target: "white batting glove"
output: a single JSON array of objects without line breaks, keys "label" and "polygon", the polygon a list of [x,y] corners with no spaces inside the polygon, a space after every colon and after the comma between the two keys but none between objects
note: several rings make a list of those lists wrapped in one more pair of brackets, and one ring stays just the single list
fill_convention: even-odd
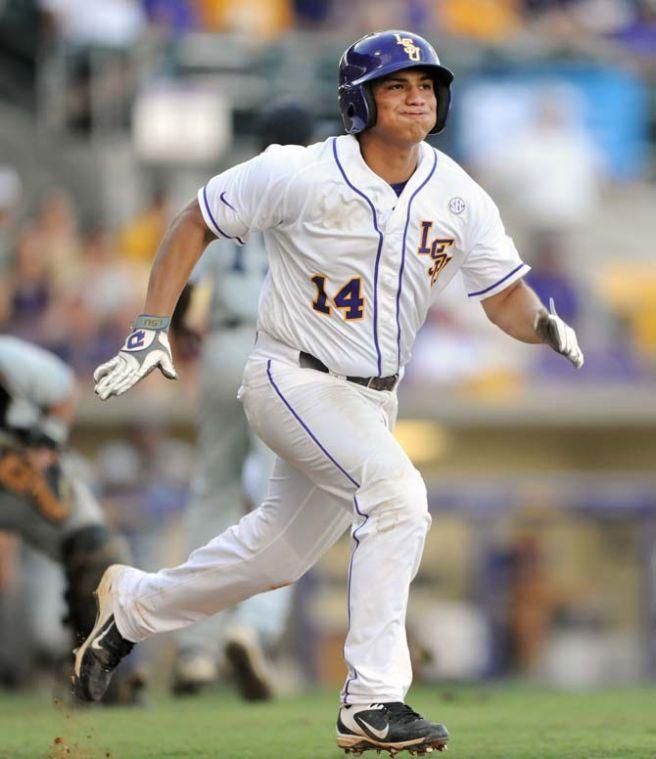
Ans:
[{"label": "white batting glove", "polygon": [[536,332],[546,344],[550,345],[555,351],[563,355],[578,369],[584,365],[584,355],[578,343],[575,331],[558,316],[555,309],[553,298],[550,298],[549,304],[550,308],[549,312],[545,311],[537,315],[534,327]]},{"label": "white batting glove", "polygon": [[169,379],[178,379],[173,363],[167,332],[169,317],[155,317],[148,315],[140,315],[132,325],[132,329],[119,353],[109,361],[99,366],[94,372],[95,392],[103,401],[113,395],[120,396],[155,369],[159,368],[163,375]]}]

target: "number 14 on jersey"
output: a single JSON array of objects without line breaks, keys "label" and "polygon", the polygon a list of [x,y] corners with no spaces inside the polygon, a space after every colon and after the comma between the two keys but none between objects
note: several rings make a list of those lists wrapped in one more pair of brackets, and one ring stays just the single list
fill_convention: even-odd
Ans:
[{"label": "number 14 on jersey", "polygon": [[[343,312],[345,319],[350,320],[360,320],[364,315],[365,300],[362,294],[362,282],[360,277],[354,277],[345,284],[332,298],[334,305]],[[317,289],[317,295],[312,304],[314,310],[326,315],[330,315],[332,311],[326,288],[327,278],[323,275],[315,275],[311,279]]]}]

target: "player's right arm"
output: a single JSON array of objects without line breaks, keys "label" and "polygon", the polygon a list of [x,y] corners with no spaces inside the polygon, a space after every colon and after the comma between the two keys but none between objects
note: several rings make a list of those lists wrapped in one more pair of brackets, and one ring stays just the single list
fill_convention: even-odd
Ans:
[{"label": "player's right arm", "polygon": [[157,367],[168,379],[176,379],[167,332],[170,318],[178,298],[195,265],[214,235],[205,222],[197,199],[193,199],[173,220],[158,250],[151,269],[144,311],[133,323],[131,332],[117,356],[98,367],[94,373],[95,391],[102,400],[124,393]]},{"label": "player's right arm", "polygon": [[193,269],[205,249],[215,236],[206,225],[197,199],[193,199],[174,219],[159,248],[152,266],[144,309],[144,313],[165,316],[171,315],[179,296]]},{"label": "player's right arm", "polygon": [[[167,332],[173,310],[184,285],[208,243],[215,237],[228,238],[243,244],[250,231],[271,228],[282,220],[286,180],[293,170],[294,158],[301,155],[290,147],[275,146],[264,153],[215,176],[199,192],[196,198],[173,221],[157,253],[151,271],[144,311],[133,323],[131,332],[118,355],[98,368],[94,374],[96,392],[103,401],[113,395],[121,395],[157,367],[169,379],[176,379]],[[303,148],[294,148],[302,153]]]}]

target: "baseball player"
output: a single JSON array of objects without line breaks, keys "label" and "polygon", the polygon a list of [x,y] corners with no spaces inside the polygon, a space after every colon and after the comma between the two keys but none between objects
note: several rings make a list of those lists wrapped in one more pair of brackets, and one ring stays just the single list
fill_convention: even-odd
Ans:
[{"label": "baseball player", "polygon": [[343,687],[337,725],[337,745],[355,753],[370,748],[421,753],[444,748],[449,737],[444,726],[419,716],[404,700],[412,678],[404,623],[410,582],[417,572],[430,520],[424,481],[391,433],[397,413],[396,390],[429,307],[459,269],[471,299],[480,301],[488,317],[509,334],[525,343],[547,343],[579,368],[584,360],[573,331],[521,281],[528,269],[506,234],[494,202],[453,160],[424,141],[445,126],[453,76],[427,41],[410,32],[393,30],[365,36],[347,49],[339,64],[339,101],[346,134],[308,147],[278,146],[211,179],[172,224],[153,265],[145,306],[119,354],[96,370],[96,391],[102,400],[125,392],[155,367],[175,378],[166,329],[178,294],[206,244],[215,237],[244,241],[250,232],[262,229],[271,264],[260,298],[257,342],[245,367],[240,396],[252,428],[277,456],[264,504],[174,568],[150,574],[122,565],[107,570],[98,589],[99,616],[95,627],[76,655],[76,688],[86,699],[100,697],[114,668],[135,643],[159,632],[180,628],[265,590],[295,581],[351,526],[353,542],[347,585],[348,629],[344,651],[349,674]]},{"label": "baseball player", "polygon": [[[127,557],[123,544],[108,532],[98,502],[73,470],[65,446],[75,407],[75,381],[71,370],[55,355],[21,339],[2,334],[0,338],[0,529],[16,532],[32,546],[63,566],[66,578],[67,621],[78,643],[84,639],[93,627],[96,612],[93,591],[107,567]],[[131,699],[126,680],[121,691],[127,700]]]},{"label": "baseball player", "polygon": [[[237,395],[243,369],[255,339],[259,292],[268,267],[262,234],[252,235],[244,246],[232,241],[216,241],[210,244],[192,275],[192,281],[175,309],[171,330],[177,342],[190,334],[186,329],[185,318],[193,287],[204,280],[210,280],[212,286],[209,331],[204,338],[201,360],[198,453],[201,467],[192,487],[193,494],[184,517],[188,550],[194,550],[238,521],[244,512],[244,500],[255,506],[264,501],[268,479],[273,467],[274,454],[250,430]],[[173,688],[175,693],[192,693],[217,679],[217,643],[223,638],[226,657],[232,666],[239,691],[248,700],[265,700],[273,695],[272,676],[264,661],[264,649],[274,645],[281,637],[289,612],[291,597],[290,588],[281,588],[270,593],[256,596],[237,607],[229,620],[222,614],[182,630],[178,636],[178,656],[175,667]],[[260,152],[272,144],[308,145],[314,129],[313,117],[302,104],[289,101],[273,104],[262,113],[256,128]]]}]

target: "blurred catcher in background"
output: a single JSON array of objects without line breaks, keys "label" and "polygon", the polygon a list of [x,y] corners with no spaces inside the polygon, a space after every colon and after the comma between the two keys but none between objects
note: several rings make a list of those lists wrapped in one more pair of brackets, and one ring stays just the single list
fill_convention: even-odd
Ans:
[{"label": "blurred catcher in background", "polygon": [[[174,351],[187,358],[193,356],[201,343],[200,335],[192,328],[192,299],[199,301],[204,282],[210,282],[209,330],[202,341],[198,422],[198,469],[185,519],[187,553],[203,545],[213,536],[221,533],[241,518],[239,503],[246,512],[264,500],[275,456],[250,430],[237,394],[244,366],[254,343],[260,290],[267,272],[267,255],[261,234],[253,234],[244,246],[224,240],[211,243],[193,273],[182,294],[172,320]],[[239,691],[246,700],[267,700],[275,694],[276,682],[269,655],[278,647],[290,612],[292,588],[282,588],[248,599],[233,610],[222,613],[178,633],[178,652],[173,681],[173,691],[177,694],[193,693],[217,680],[220,644]],[[273,103],[263,111],[256,125],[257,153],[273,144],[308,145],[314,133],[314,118],[302,104],[291,101]],[[232,246],[232,253],[226,255],[226,246]]]},{"label": "blurred catcher in background", "polygon": [[[66,580],[66,624],[70,629],[76,645],[88,635],[94,624],[96,613],[93,592],[106,567],[130,558],[122,541],[110,533],[105,524],[101,507],[77,470],[73,456],[65,448],[75,411],[75,381],[71,369],[55,355],[21,339],[3,335],[0,339],[0,529],[18,534],[29,545],[62,566]],[[106,695],[105,702],[133,703],[144,683],[142,677],[125,667],[116,684]]]}]

